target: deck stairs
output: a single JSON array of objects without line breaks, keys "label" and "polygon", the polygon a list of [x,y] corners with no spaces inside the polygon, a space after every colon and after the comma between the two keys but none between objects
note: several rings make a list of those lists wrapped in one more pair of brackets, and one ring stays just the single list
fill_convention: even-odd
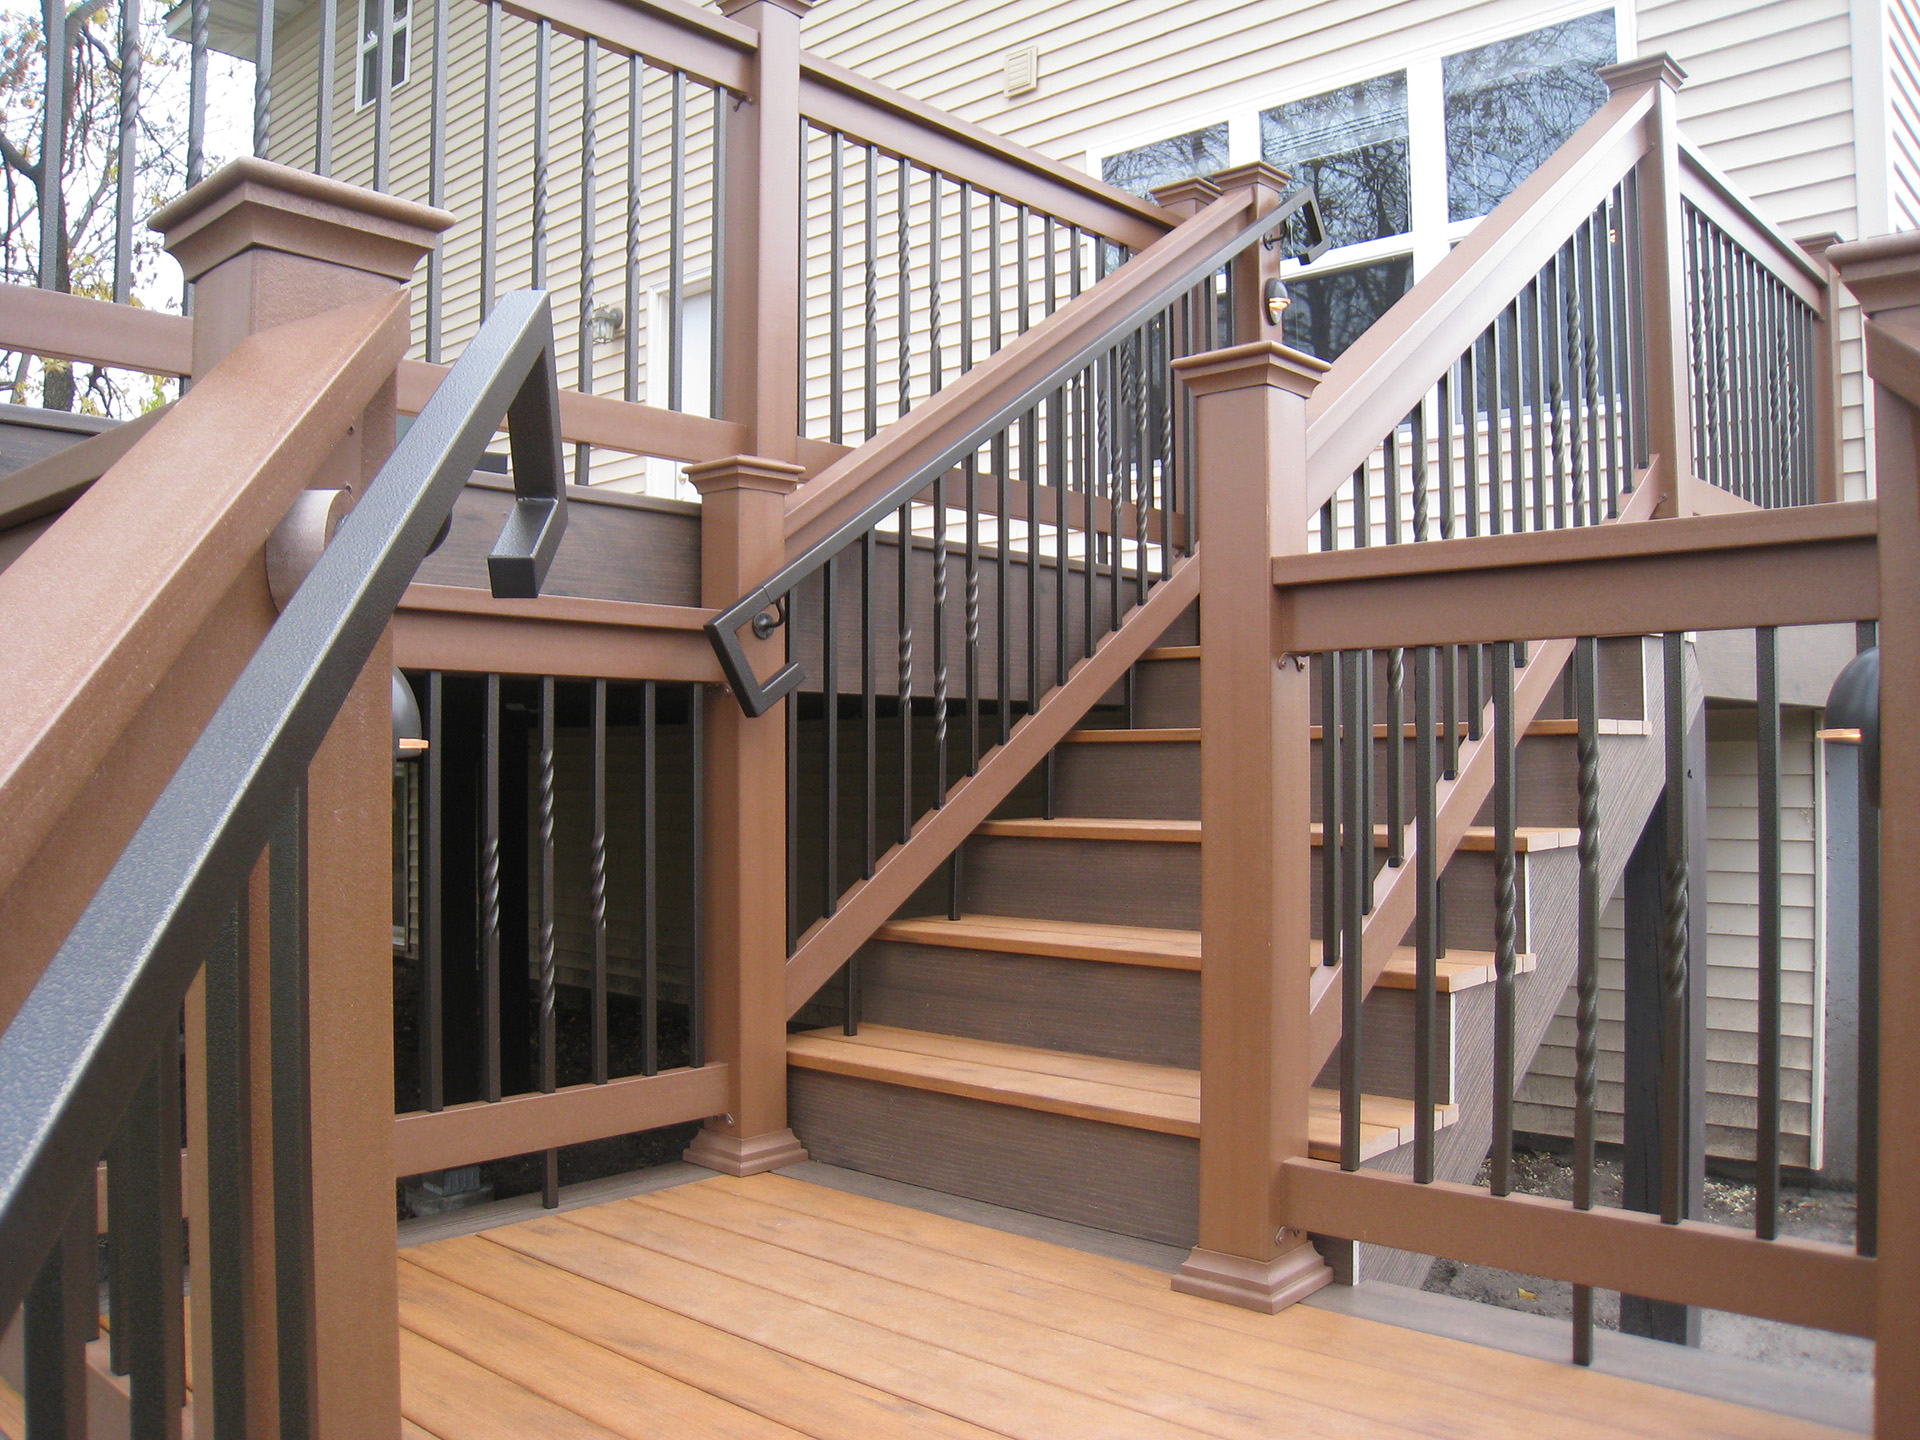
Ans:
[{"label": "deck stairs", "polygon": [[[788,1051],[791,1125],[815,1159],[972,1198],[1180,1246],[1195,1238],[1200,1107],[1200,745],[1198,616],[1190,609],[1135,668],[1130,701],[1095,708],[1055,752],[1053,817],[1039,815],[1028,785],[968,838],[960,855],[960,918],[926,913],[926,890],[873,936],[857,955],[858,1026],[851,1035],[832,1006],[845,987],[832,984],[797,1016]],[[1537,1048],[1571,975],[1577,879],[1573,733],[1556,687],[1520,745],[1518,845],[1522,899],[1518,997],[1523,1060]],[[1492,827],[1473,825],[1448,865],[1437,1039],[1442,1178],[1471,1179],[1488,1147],[1493,996]],[[1388,1168],[1409,1167],[1414,1124],[1412,1065],[1414,952],[1402,946],[1366,1002],[1362,1121],[1364,1162]],[[1643,818],[1659,785],[1639,640],[1615,646],[1603,668],[1603,775]],[[1311,1098],[1309,1142],[1314,1156],[1338,1158],[1338,1061],[1327,1062]],[[1609,834],[1601,868],[1611,886],[1638,832]],[[1376,852],[1386,860],[1385,794],[1376,809]]]}]

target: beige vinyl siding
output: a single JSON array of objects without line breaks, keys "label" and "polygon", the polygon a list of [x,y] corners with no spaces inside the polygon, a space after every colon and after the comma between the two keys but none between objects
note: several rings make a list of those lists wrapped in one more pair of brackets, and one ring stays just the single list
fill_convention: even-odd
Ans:
[{"label": "beige vinyl siding", "polygon": [[[1748,1160],[1754,1156],[1754,1110],[1757,1092],[1757,756],[1752,708],[1714,709],[1708,716],[1707,1035],[1706,1076],[1708,1153]],[[1792,709],[1784,714],[1781,759],[1783,941],[1782,1158],[1789,1165],[1818,1167],[1822,1053],[1823,948],[1819,940],[1821,912],[1819,754],[1812,712]],[[1604,910],[1600,939],[1602,993],[1597,1137],[1609,1142],[1621,1139],[1624,1026],[1624,901],[1617,893]],[[1517,1097],[1516,1126],[1537,1134],[1571,1136],[1575,1028],[1573,992],[1566,994]]]},{"label": "beige vinyl siding", "polygon": [[[545,283],[551,295],[560,383],[609,396],[625,394],[624,341],[595,344],[586,385],[580,372],[583,42],[555,33],[551,51]],[[483,176],[486,6],[452,0],[448,38],[445,206],[457,219],[442,239],[442,361],[456,358],[479,325]],[[496,292],[533,283],[535,25],[506,15],[502,18]],[[628,61],[602,48],[596,59],[591,307],[625,306]],[[648,372],[649,335],[658,317],[649,296],[667,283],[670,77],[648,68],[643,71],[639,260],[638,346],[635,398],[665,404],[663,379]],[[392,93],[388,191],[423,203],[429,199],[430,71],[434,26],[432,5],[416,0],[410,78]],[[272,158],[306,167],[314,161],[314,90],[320,6],[311,5],[276,30],[277,90]],[[372,182],[375,109],[355,106],[355,4],[341,0],[337,17],[331,174],[354,183]],[[689,83],[684,262],[687,292],[704,291],[710,269],[712,92]],[[594,456],[593,479],[622,488],[677,494],[676,467],[645,460],[600,449]],[[427,289],[424,265],[414,286],[414,355],[424,359]]]},{"label": "beige vinyl siding", "polygon": [[1908,4],[1890,0],[1884,16],[1887,44],[1886,96],[1889,115],[1888,157],[1889,161],[1889,222],[1895,230],[1920,228],[1920,18]]}]

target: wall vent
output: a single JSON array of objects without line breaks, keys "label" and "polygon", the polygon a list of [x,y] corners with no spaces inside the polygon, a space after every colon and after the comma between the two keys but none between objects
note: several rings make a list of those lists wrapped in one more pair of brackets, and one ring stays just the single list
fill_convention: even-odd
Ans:
[{"label": "wall vent", "polygon": [[1003,94],[1010,98],[1037,90],[1039,79],[1039,54],[1037,46],[1025,46],[1006,52],[1003,63]]}]

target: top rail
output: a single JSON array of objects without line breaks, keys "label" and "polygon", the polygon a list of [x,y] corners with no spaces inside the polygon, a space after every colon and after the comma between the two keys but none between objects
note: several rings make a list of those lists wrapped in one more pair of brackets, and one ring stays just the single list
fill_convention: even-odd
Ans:
[{"label": "top rail", "polygon": [[6,571],[0,573],[0,667],[10,678],[12,699],[0,717],[0,803],[9,819],[0,836],[0,891],[11,885],[62,815],[76,802],[97,766],[280,520],[322,457],[365,407],[404,351],[408,321],[403,297],[344,309],[244,340]]},{"label": "top rail", "polygon": [[[537,585],[565,523],[550,319],[544,293],[510,293],[356,505],[250,660],[0,1040],[0,1313],[14,1313],[112,1134],[135,1082],[178,1021],[179,1007],[269,834],[301,787],[307,770],[504,412],[514,420],[517,507],[494,551],[496,586],[517,594]],[[233,396],[209,395],[212,377],[190,394],[198,414]],[[250,354],[247,341],[233,352],[234,369],[246,370]],[[182,464],[183,474],[201,477],[203,465]]]},{"label": "top rail", "polygon": [[1679,143],[1682,197],[1733,239],[1741,248],[1803,303],[1817,311],[1823,306],[1827,280],[1824,271],[1805,251],[1765,219],[1698,147],[1682,139]]}]

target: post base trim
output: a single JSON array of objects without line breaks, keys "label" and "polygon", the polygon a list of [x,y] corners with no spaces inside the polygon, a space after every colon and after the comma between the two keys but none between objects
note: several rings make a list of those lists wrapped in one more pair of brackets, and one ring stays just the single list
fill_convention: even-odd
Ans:
[{"label": "post base trim", "polygon": [[1302,1241],[1270,1261],[1259,1261],[1236,1255],[1195,1247],[1173,1278],[1171,1287],[1176,1291],[1268,1314],[1278,1313],[1332,1282],[1334,1274],[1312,1244]]},{"label": "post base trim", "polygon": [[809,1155],[789,1127],[751,1137],[742,1137],[711,1129],[702,1129],[683,1154],[683,1160],[736,1177],[745,1177],[808,1161]]}]

